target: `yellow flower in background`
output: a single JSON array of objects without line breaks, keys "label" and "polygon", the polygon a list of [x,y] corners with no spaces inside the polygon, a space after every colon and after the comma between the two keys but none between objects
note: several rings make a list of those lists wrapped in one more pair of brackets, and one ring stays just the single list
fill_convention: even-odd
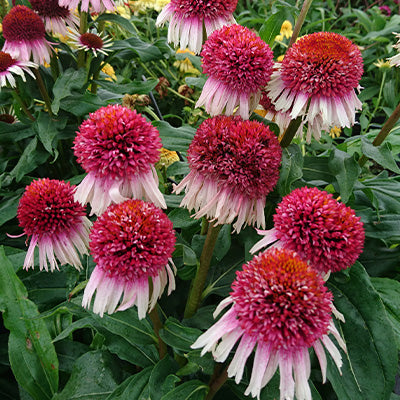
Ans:
[{"label": "yellow flower in background", "polygon": [[171,151],[165,148],[161,148],[160,153],[160,159],[156,165],[156,168],[160,168],[164,166],[166,168],[167,168],[174,163],[174,162],[179,161],[179,157],[176,151]]},{"label": "yellow flower in background", "polygon": [[154,9],[158,12],[159,12],[172,0],[155,0]]},{"label": "yellow flower in background", "polygon": [[2,24],[0,22],[0,33],[2,33]]},{"label": "yellow flower in background", "polygon": [[[195,68],[189,59],[190,58],[186,58],[182,60],[176,60],[173,65],[178,69],[181,73],[186,74],[186,73],[191,74],[199,75],[201,72]],[[183,49],[185,50],[177,49],[177,54],[189,53],[189,54],[194,55],[196,54],[188,49]]]},{"label": "yellow flower in background", "polygon": [[329,137],[330,136],[333,138],[338,138],[341,134],[341,129],[342,128],[336,126],[332,127],[329,133]]},{"label": "yellow flower in background", "polygon": [[117,14],[118,14],[123,17],[129,20],[131,15],[129,7],[122,5],[116,7]]},{"label": "yellow flower in background", "polygon": [[277,41],[281,41],[285,38],[289,39],[292,35],[293,34],[292,25],[290,21],[286,20],[282,23],[280,34],[276,36],[275,40]]},{"label": "yellow flower in background", "polygon": [[284,58],[284,55],[281,55],[277,57],[277,62],[282,62]]},{"label": "yellow flower in background", "polygon": [[378,59],[376,63],[374,63],[372,64],[381,69],[390,69],[392,67],[389,61],[385,61],[382,59]]},{"label": "yellow flower in background", "polygon": [[102,68],[102,72],[109,76],[105,78],[105,80],[112,81],[116,81],[116,76],[114,68],[109,64],[105,64]]}]

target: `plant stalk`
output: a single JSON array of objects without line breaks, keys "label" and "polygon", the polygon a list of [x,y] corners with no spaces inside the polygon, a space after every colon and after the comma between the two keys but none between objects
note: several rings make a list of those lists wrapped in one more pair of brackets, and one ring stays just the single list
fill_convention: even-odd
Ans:
[{"label": "plant stalk", "polygon": [[51,107],[51,100],[49,95],[42,77],[40,71],[37,69],[33,69],[33,72],[35,76],[36,80],[36,82],[40,91],[48,112],[50,116],[54,116],[53,115]]},{"label": "plant stalk", "polygon": [[158,306],[156,303],[156,306],[149,312],[149,316],[152,322],[155,334],[156,334],[158,341],[158,347],[160,359],[164,358],[164,357],[167,353],[167,347],[166,345],[161,338],[158,332],[162,329],[163,325],[160,319],[158,312]]},{"label": "plant stalk", "polygon": [[290,122],[288,127],[280,140],[281,147],[284,148],[288,147],[293,139],[302,121],[302,116],[300,116]]},{"label": "plant stalk", "polygon": [[199,266],[195,277],[192,283],[188,299],[186,305],[184,314],[184,318],[189,318],[193,316],[196,312],[199,306],[201,300],[201,296],[204,288],[213,253],[218,236],[220,230],[222,226],[211,223],[209,225],[207,234],[202,253],[200,257]]},{"label": "plant stalk", "polygon": [[[393,128],[400,117],[400,103],[399,103],[393,112],[385,123],[376,137],[372,143],[375,146],[380,146],[389,134],[390,132]],[[366,163],[367,159],[368,158],[364,155],[361,156],[358,162],[360,166],[362,166]]]},{"label": "plant stalk", "polygon": [[211,378],[209,385],[210,389],[205,399],[206,400],[210,400],[214,398],[214,396],[222,386],[227,380],[228,378],[227,369],[228,371],[228,365],[220,374],[220,371],[222,367],[220,364],[216,364],[213,375]]},{"label": "plant stalk", "polygon": [[298,37],[303,24],[304,24],[305,19],[309,9],[312,3],[312,0],[305,0],[304,2],[298,18],[295,25],[291,39],[288,46],[288,49],[294,44]]}]

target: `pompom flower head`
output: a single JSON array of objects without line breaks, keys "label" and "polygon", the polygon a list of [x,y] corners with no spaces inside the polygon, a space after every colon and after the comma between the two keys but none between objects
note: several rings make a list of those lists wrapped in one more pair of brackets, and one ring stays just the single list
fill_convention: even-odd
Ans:
[{"label": "pompom flower head", "polygon": [[195,107],[205,106],[206,111],[212,116],[221,114],[232,115],[238,106],[238,114],[244,119],[248,119],[250,114],[258,104],[261,96],[261,90],[270,80],[273,64],[273,54],[268,45],[252,31],[245,27],[238,25],[230,25],[217,30],[207,39],[201,52],[203,71],[208,77],[198,101]]},{"label": "pompom flower head", "polygon": [[210,36],[212,32],[227,24],[236,23],[232,15],[237,5],[237,0],[173,0],[165,6],[159,15],[156,22],[157,26],[163,25],[166,21],[169,21],[168,38],[168,42],[173,42],[176,47],[180,44],[182,50],[187,47],[196,54],[200,53],[203,41],[203,27],[204,25],[207,36]]},{"label": "pompom flower head", "polygon": [[74,28],[79,24],[79,19],[66,7],[60,6],[57,0],[30,0],[32,7],[44,21],[46,30],[55,34],[67,35],[68,33],[67,26]]},{"label": "pompom flower head", "polygon": [[27,187],[19,203],[17,214],[20,226],[24,229],[24,233],[28,236],[32,236],[24,264],[25,269],[34,268],[34,251],[37,244],[39,251],[40,271],[44,268],[47,272],[50,263],[50,270],[59,269],[56,258],[60,261],[61,265],[68,264],[80,269],[82,265],[78,254],[88,254],[87,250],[88,246],[90,222],[85,215],[85,209],[73,198],[74,186],[62,181],[44,178],[34,181]]},{"label": "pompom flower head", "polygon": [[3,48],[3,52],[8,52],[12,57],[22,61],[29,61],[32,56],[34,62],[38,64],[50,63],[50,57],[52,49],[51,45],[45,38],[45,26],[41,18],[31,9],[25,6],[17,5],[10,10],[3,20],[3,34],[5,41]]},{"label": "pompom flower head", "polygon": [[134,198],[148,200],[160,207],[166,208],[165,200],[158,188],[158,178],[154,166],[160,157],[161,141],[158,131],[138,113],[120,105],[109,105],[98,110],[90,115],[88,119],[81,124],[74,142],[74,152],[78,161],[88,174],[78,186],[75,197],[82,204],[89,202],[92,208],[92,213],[101,214],[109,204],[122,202],[127,198]]},{"label": "pompom flower head", "polygon": [[339,271],[353,265],[361,253],[363,248],[365,235],[362,222],[352,209],[334,199],[331,194],[316,188],[303,187],[295,190],[283,198],[282,202],[278,205],[274,219],[274,229],[267,231],[258,231],[265,236],[249,251],[253,253],[266,246],[278,240],[277,245],[294,251],[304,260],[308,262],[311,266],[322,274]]},{"label": "pompom flower head", "polygon": [[21,77],[23,81],[26,81],[24,73],[25,72],[29,73],[34,79],[35,77],[29,68],[30,67],[36,68],[38,66],[32,62],[26,61],[21,61],[14,59],[11,55],[4,51],[0,51],[0,87],[6,86],[8,81],[11,87],[15,87],[16,83],[15,79],[13,75],[17,75]]},{"label": "pompom flower head", "polygon": [[285,112],[290,111],[290,115],[294,119],[301,115],[308,124],[309,133],[306,140],[310,141],[312,133],[318,141],[321,130],[329,130],[331,126],[350,127],[355,123],[355,111],[361,108],[361,103],[356,94],[355,89],[360,89],[359,82],[363,73],[363,62],[361,54],[357,46],[344,36],[331,32],[317,32],[300,38],[286,53],[282,62],[277,65],[267,89],[276,109]]},{"label": "pompom flower head", "polygon": [[113,0],[58,0],[60,6],[67,7],[71,10],[73,10],[77,8],[80,3],[80,10],[87,12],[90,10],[96,13],[100,13],[107,10],[112,11],[116,10],[115,4]]},{"label": "pompom flower head", "polygon": [[310,374],[310,360],[308,349],[313,348],[321,366],[323,382],[326,378],[327,362],[323,344],[340,370],[342,363],[341,354],[328,336],[331,332],[341,347],[347,349],[331,319],[332,295],[324,285],[323,279],[304,262],[290,251],[281,249],[271,249],[261,254],[243,266],[243,270],[238,272],[232,287],[231,295],[220,303],[215,312],[214,317],[230,304],[232,305],[222,318],[197,339],[191,348],[203,348],[201,355],[211,350],[216,362],[224,362],[235,345],[240,340],[227,372],[229,377],[235,377],[236,384],[241,381],[246,362],[255,347],[255,356],[249,385],[244,394],[259,398],[261,389],[270,381],[278,367],[280,375],[280,399],[293,399],[295,394],[297,400],[312,400],[311,393],[308,381]]},{"label": "pompom flower head", "polygon": [[[90,234],[90,249],[96,266],[85,289],[82,306],[89,309],[95,290],[97,291],[93,306],[93,312],[103,316],[104,312],[112,313],[116,311],[126,310],[136,304],[140,320],[145,317],[147,310],[152,310],[169,280],[168,295],[175,287],[174,271],[175,267],[171,258],[175,243],[175,238],[172,223],[164,213],[152,204],[139,200],[129,199],[122,203],[112,205],[96,220]],[[152,283],[152,292],[150,297],[149,279]]]},{"label": "pompom flower head", "polygon": [[218,116],[204,121],[198,129],[188,151],[188,160],[191,172],[176,186],[174,192],[179,193],[186,187],[186,194],[181,204],[190,210],[195,209],[194,218],[200,218],[204,216],[215,221],[215,224],[230,224],[237,216],[237,220],[233,226],[238,233],[244,224],[263,226],[265,222],[264,213],[266,195],[272,191],[278,180],[281,157],[281,149],[277,139],[267,126],[256,121],[244,121],[239,117]]}]

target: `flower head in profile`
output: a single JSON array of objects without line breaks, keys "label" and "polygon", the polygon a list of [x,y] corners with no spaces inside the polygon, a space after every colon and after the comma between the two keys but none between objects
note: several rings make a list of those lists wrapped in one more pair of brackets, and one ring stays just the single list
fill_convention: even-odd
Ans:
[{"label": "flower head in profile", "polygon": [[91,114],[87,120],[82,123],[74,141],[74,150],[77,160],[88,174],[79,185],[75,194],[76,200],[83,204],[90,203],[92,209],[92,213],[101,214],[109,204],[122,202],[128,198],[144,199],[152,202],[159,207],[166,208],[165,200],[158,188],[158,178],[154,166],[160,157],[161,141],[158,131],[142,116],[135,111],[119,105],[108,105]]},{"label": "flower head in profile", "polygon": [[322,130],[329,131],[331,126],[350,127],[355,123],[355,111],[361,108],[361,103],[357,96],[355,90],[361,89],[359,84],[363,71],[363,62],[360,50],[350,40],[343,36],[332,32],[319,32],[303,36],[290,47],[281,63],[277,64],[267,88],[270,97],[276,109],[283,112],[289,112],[293,120],[301,115],[308,124],[309,134],[306,139],[310,142],[312,133],[318,141]]},{"label": "flower head in profile", "polygon": [[4,51],[0,51],[0,87],[6,86],[8,82],[11,87],[15,87],[16,83],[14,75],[20,76],[25,83],[25,77],[24,72],[26,72],[35,78],[34,74],[31,72],[30,68],[36,68],[37,65],[29,61],[21,61],[14,59],[11,55]]},{"label": "flower head in profile", "polygon": [[311,266],[322,274],[326,274],[331,271],[336,272],[349,267],[354,264],[363,249],[365,234],[363,224],[352,209],[334,199],[331,194],[316,188],[303,187],[295,190],[283,198],[277,208],[274,217],[274,229],[267,231],[259,231],[264,237],[249,251],[253,253],[279,239],[278,246],[286,248],[296,252],[302,259],[308,262]]},{"label": "flower head in profile", "polygon": [[237,5],[237,0],[173,0],[165,6],[159,15],[156,22],[156,26],[160,26],[169,20],[168,37],[168,42],[173,42],[175,46],[180,45],[181,50],[187,47],[196,54],[200,53],[203,41],[203,27],[205,28],[206,34],[209,37],[213,31],[219,29],[225,25],[235,23],[235,21],[232,15]]},{"label": "flower head in profile", "polygon": [[96,13],[100,13],[107,10],[111,11],[115,11],[116,7],[114,1],[115,0],[58,0],[60,6],[67,7],[71,10],[75,10],[80,3],[80,9],[85,12],[92,11]]},{"label": "flower head in profile", "polygon": [[32,58],[36,64],[50,63],[50,59],[52,48],[50,44],[45,37],[45,26],[40,16],[31,9],[25,6],[17,5],[10,10],[3,20],[3,34],[5,41],[2,51],[9,53],[14,58],[23,61],[28,61]]},{"label": "flower head in profile", "polygon": [[236,221],[233,226],[238,233],[244,224],[264,226],[264,209],[267,194],[272,191],[278,181],[281,158],[281,150],[278,140],[269,128],[263,124],[256,121],[245,121],[238,117],[218,116],[204,121],[198,129],[188,151],[188,160],[191,172],[175,187],[174,192],[179,193],[186,187],[186,194],[180,205],[195,210],[194,218],[200,218],[204,216],[215,221],[216,224],[230,224],[237,217]]},{"label": "flower head in profile", "polygon": [[74,186],[62,181],[45,178],[34,181],[27,187],[19,203],[17,214],[20,226],[24,229],[24,233],[31,239],[24,265],[24,270],[34,266],[34,250],[38,245],[40,270],[44,268],[47,272],[50,263],[50,270],[58,269],[57,258],[61,264],[70,264],[78,269],[82,268],[79,254],[88,254],[89,229],[91,224],[85,215],[85,209],[74,200]]},{"label": "flower head in profile", "polygon": [[261,96],[261,90],[268,82],[272,73],[273,59],[273,54],[268,45],[252,31],[245,27],[238,25],[230,25],[217,30],[207,39],[201,52],[203,71],[208,77],[196,107],[205,106],[206,111],[212,116],[221,114],[232,115],[238,106],[238,114],[244,119],[248,119],[250,114],[258,104]]},{"label": "flower head in profile", "polygon": [[[96,220],[90,234],[90,250],[96,266],[85,289],[82,305],[86,308],[90,307],[92,298],[97,291],[93,304],[93,312],[103,316],[104,312],[110,313],[125,310],[137,304],[139,319],[145,318],[147,310],[152,311],[169,280],[168,294],[175,289],[174,266],[171,257],[174,250],[175,237],[171,222],[162,210],[152,204],[139,200],[129,199],[122,203],[109,206],[105,212]],[[151,290],[149,284],[151,280]]]},{"label": "flower head in profile", "polygon": [[259,398],[261,389],[266,386],[279,367],[281,399],[293,399],[295,394],[297,400],[312,400],[311,393],[308,381],[310,374],[310,360],[308,349],[313,348],[320,364],[324,382],[326,378],[327,361],[324,346],[340,370],[342,363],[341,355],[328,335],[332,333],[340,346],[345,350],[345,345],[333,323],[331,315],[332,295],[324,285],[323,279],[304,262],[291,251],[280,249],[271,249],[255,257],[239,271],[232,285],[231,295],[220,303],[215,312],[214,317],[230,304],[231,308],[210,328],[197,339],[191,348],[203,348],[202,355],[210,350],[217,362],[224,362],[235,345],[239,341],[233,358],[228,367],[228,377],[235,377],[236,384],[241,381],[246,363],[254,348],[256,348],[250,382],[244,394]]},{"label": "flower head in profile", "polygon": [[399,53],[387,60],[389,61],[391,66],[393,66],[400,67],[400,33],[394,33],[396,36],[398,40],[397,43],[392,47],[395,48],[397,51]]},{"label": "flower head in profile", "polygon": [[83,50],[88,52],[92,52],[96,58],[99,54],[107,55],[110,47],[112,46],[112,39],[108,37],[103,34],[99,34],[90,32],[86,32],[82,34],[74,29],[70,29],[69,33],[69,37],[73,45],[79,50]]},{"label": "flower head in profile", "polygon": [[75,27],[79,25],[79,20],[67,7],[63,7],[59,5],[58,0],[30,0],[31,5],[33,10],[37,12],[38,14],[43,20],[45,24],[46,31],[51,32],[54,34],[67,35],[68,32],[67,27],[77,28]]}]

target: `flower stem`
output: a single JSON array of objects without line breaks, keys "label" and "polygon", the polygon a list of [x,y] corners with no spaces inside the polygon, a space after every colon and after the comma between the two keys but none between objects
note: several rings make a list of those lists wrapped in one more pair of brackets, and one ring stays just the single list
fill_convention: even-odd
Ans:
[{"label": "flower stem", "polygon": [[[80,11],[80,21],[79,32],[82,36],[87,30],[88,22],[87,18],[88,18],[87,12]],[[86,56],[85,50],[79,50],[78,52],[78,56],[77,61],[78,69],[84,67],[85,65],[85,54]]]},{"label": "flower stem", "polygon": [[16,89],[14,89],[13,93],[12,91],[13,96],[16,100],[26,115],[31,121],[35,121],[35,119],[31,112],[29,110],[23,99],[21,97],[18,90]]},{"label": "flower stem", "polygon": [[200,257],[199,266],[195,277],[192,283],[188,299],[186,305],[184,314],[184,318],[189,318],[193,316],[196,312],[199,306],[201,300],[201,296],[203,291],[206,280],[212,257],[214,249],[218,236],[220,230],[222,226],[210,223],[201,256]]},{"label": "flower stem", "polygon": [[167,349],[166,345],[162,340],[158,332],[162,329],[163,325],[160,319],[158,312],[158,306],[156,303],[156,306],[149,312],[149,316],[153,324],[154,331],[157,337],[158,341],[158,347],[160,359],[162,359],[167,353]]},{"label": "flower stem", "polygon": [[[400,102],[383,126],[378,134],[375,138],[372,144],[375,146],[380,146],[389,134],[400,117]],[[362,155],[358,162],[360,166],[362,166],[366,163],[367,159],[366,155]]]},{"label": "flower stem", "polygon": [[367,131],[371,123],[371,122],[379,108],[381,100],[382,100],[382,94],[385,82],[386,76],[386,72],[384,72],[383,75],[381,83],[377,101],[375,107],[373,111],[370,115],[367,126],[364,133]]},{"label": "flower stem", "polygon": [[195,101],[180,94],[180,93],[169,87],[167,87],[167,90],[179,97],[190,102],[190,103],[194,104],[196,103]]},{"label": "flower stem", "polygon": [[216,364],[214,370],[213,376],[211,377],[209,385],[210,389],[205,399],[206,400],[211,400],[218,391],[227,380],[228,378],[227,369],[228,371],[228,365],[220,374],[220,372],[222,368],[221,364]]},{"label": "flower stem", "polygon": [[312,0],[305,0],[304,2],[298,18],[295,25],[291,39],[289,43],[288,48],[289,48],[294,44],[297,39],[300,32],[302,26],[304,22],[309,9],[312,3]]},{"label": "flower stem", "polygon": [[53,115],[51,107],[51,100],[49,95],[42,77],[39,70],[33,68],[33,72],[35,76],[36,80],[36,82],[40,91],[48,112],[50,116],[54,116]]},{"label": "flower stem", "polygon": [[290,122],[288,127],[284,133],[280,141],[281,147],[284,148],[288,147],[293,139],[302,121],[302,116],[300,116]]}]

